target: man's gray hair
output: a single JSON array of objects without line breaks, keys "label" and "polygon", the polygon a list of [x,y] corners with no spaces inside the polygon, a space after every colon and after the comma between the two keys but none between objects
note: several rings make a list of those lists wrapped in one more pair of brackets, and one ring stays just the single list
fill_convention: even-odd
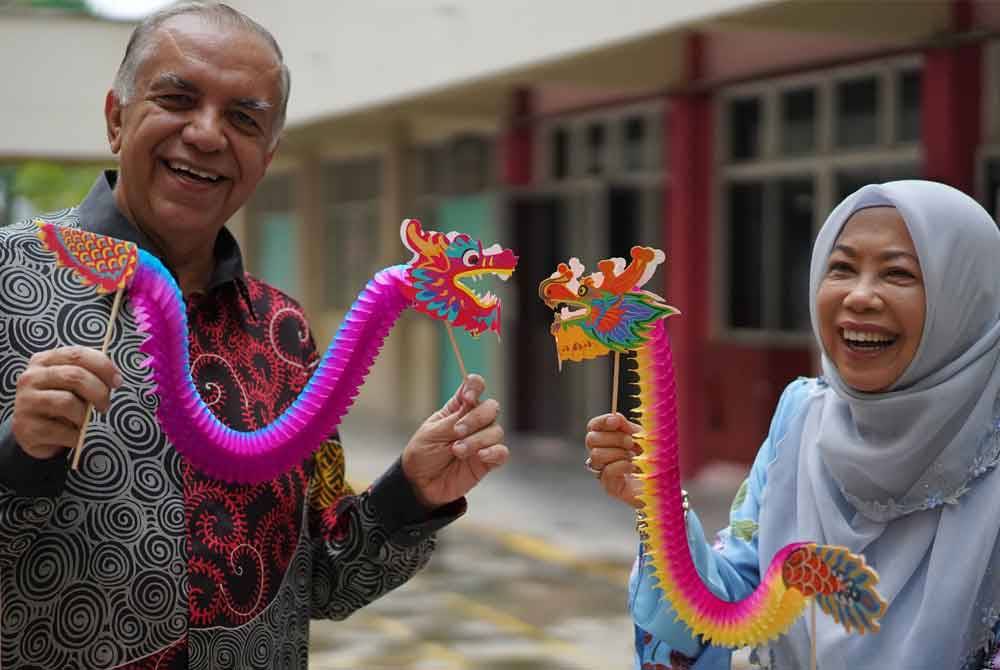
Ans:
[{"label": "man's gray hair", "polygon": [[268,30],[254,20],[230,6],[220,2],[200,1],[186,1],[165,8],[148,16],[137,25],[130,38],[122,61],[114,79],[113,90],[120,104],[128,104],[135,94],[137,73],[152,47],[152,38],[157,29],[170,19],[179,15],[194,14],[215,22],[218,26],[231,27],[247,30],[259,35],[274,51],[280,66],[280,98],[272,140],[272,145],[277,142],[284,125],[290,90],[290,73],[283,60],[283,54],[276,40]]}]

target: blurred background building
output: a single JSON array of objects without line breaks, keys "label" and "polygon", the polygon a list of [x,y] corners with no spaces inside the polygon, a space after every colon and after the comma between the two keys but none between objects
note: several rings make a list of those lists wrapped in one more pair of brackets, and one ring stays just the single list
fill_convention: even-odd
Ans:
[{"label": "blurred background building", "polygon": [[[1000,3],[983,0],[742,0],[575,2],[553,0],[231,1],[271,29],[285,50],[293,81],[288,128],[277,158],[254,198],[230,225],[242,241],[250,270],[286,290],[303,302],[321,344],[330,341],[341,318],[373,270],[408,259],[397,234],[402,217],[420,217],[430,229],[462,231],[515,248],[521,260],[513,281],[497,290],[505,301],[503,342],[462,340],[465,361],[505,400],[506,426],[515,431],[582,439],[584,418],[606,410],[610,399],[608,361],[569,365],[558,374],[548,312],[537,298],[537,283],[571,255],[589,267],[638,243],[663,247],[669,258],[652,285],[684,313],[670,322],[680,389],[684,466],[689,475],[712,461],[750,462],[767,427],[776,399],[789,379],[816,371],[809,327],[807,280],[811,239],[839,199],[864,183],[916,176],[947,182],[977,197],[993,213],[997,208],[1000,166]],[[133,24],[99,19],[80,2],[0,2],[0,56],[5,64],[0,141],[0,220],[8,222],[40,208],[47,166],[88,166],[88,184],[99,165],[110,163],[102,117],[103,101]],[[433,410],[459,379],[442,325],[408,313],[393,332],[354,410],[410,426]]]}]

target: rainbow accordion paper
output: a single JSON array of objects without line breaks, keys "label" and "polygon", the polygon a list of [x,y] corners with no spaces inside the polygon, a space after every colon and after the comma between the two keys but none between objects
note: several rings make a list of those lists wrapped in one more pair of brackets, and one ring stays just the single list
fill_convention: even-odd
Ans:
[{"label": "rainbow accordion paper", "polygon": [[787,631],[813,596],[820,608],[849,631],[876,632],[887,605],[874,588],[879,578],[861,557],[843,548],[805,542],[786,545],[776,553],[753,593],[737,603],[720,599],[705,586],[693,563],[687,542],[677,450],[676,390],[670,345],[663,320],[655,325],[647,345],[637,351],[640,409],[643,431],[635,439],[643,448],[643,455],[634,459],[642,471],[643,491],[641,497],[647,511],[645,537],[658,584],[681,620],[708,643],[731,647],[761,645]]},{"label": "rainbow accordion paper", "polygon": [[[352,404],[385,339],[398,317],[414,301],[408,265],[398,265],[379,271],[358,296],[310,380],[293,404],[273,423],[252,433],[233,430],[219,421],[202,400],[191,378],[186,310],[180,291],[171,274],[156,257],[132,245],[99,235],[38,221],[40,239],[61,265],[71,267],[84,283],[93,285],[101,293],[125,287],[141,331],[147,336],[139,349],[149,356],[146,360],[159,401],[155,416],[169,440],[197,469],[213,477],[236,483],[259,483],[272,479],[307,458],[329,437]],[[482,273],[482,267],[451,267],[450,263],[463,261],[460,253],[456,262],[449,243],[461,245],[468,262],[468,248],[483,249],[481,244],[467,236],[452,234],[433,247],[441,280],[455,284],[448,290],[466,295],[460,283],[469,271]],[[499,329],[499,300],[491,298],[483,305],[470,299],[461,306],[474,312],[464,320],[475,328]],[[487,263],[507,275],[513,272],[516,259],[512,252],[490,247]],[[408,220],[416,231],[420,222]],[[424,258],[417,252],[415,262]]]}]

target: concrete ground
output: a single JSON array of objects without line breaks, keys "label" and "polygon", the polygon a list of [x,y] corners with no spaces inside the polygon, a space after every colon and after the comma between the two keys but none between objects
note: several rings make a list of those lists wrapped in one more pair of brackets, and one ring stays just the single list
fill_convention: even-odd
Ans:
[{"label": "concrete ground", "polygon": [[[506,438],[513,456],[507,466],[486,478],[469,496],[470,512],[439,534],[439,548],[427,569],[406,585],[342,622],[314,622],[310,666],[316,670],[353,669],[376,670],[539,670],[631,668],[632,630],[625,605],[627,577],[637,543],[631,510],[606,496],[583,466],[585,447],[558,440],[516,435]],[[343,426],[349,480],[362,487],[379,475],[399,453],[409,434],[352,415]],[[685,484],[707,529],[717,529],[727,522],[729,503],[745,473],[742,468],[721,466],[708,469],[696,480]]]}]

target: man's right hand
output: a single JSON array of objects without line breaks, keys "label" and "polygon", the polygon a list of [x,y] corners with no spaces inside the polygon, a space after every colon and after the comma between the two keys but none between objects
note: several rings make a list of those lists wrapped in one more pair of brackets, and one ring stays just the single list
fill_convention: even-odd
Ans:
[{"label": "man's right hand", "polygon": [[17,381],[12,424],[12,430],[15,440],[28,455],[38,459],[52,458],[62,450],[75,447],[86,416],[88,403],[105,412],[109,407],[111,390],[122,385],[122,377],[109,357],[97,350],[78,346],[53,349],[35,354]]}]

